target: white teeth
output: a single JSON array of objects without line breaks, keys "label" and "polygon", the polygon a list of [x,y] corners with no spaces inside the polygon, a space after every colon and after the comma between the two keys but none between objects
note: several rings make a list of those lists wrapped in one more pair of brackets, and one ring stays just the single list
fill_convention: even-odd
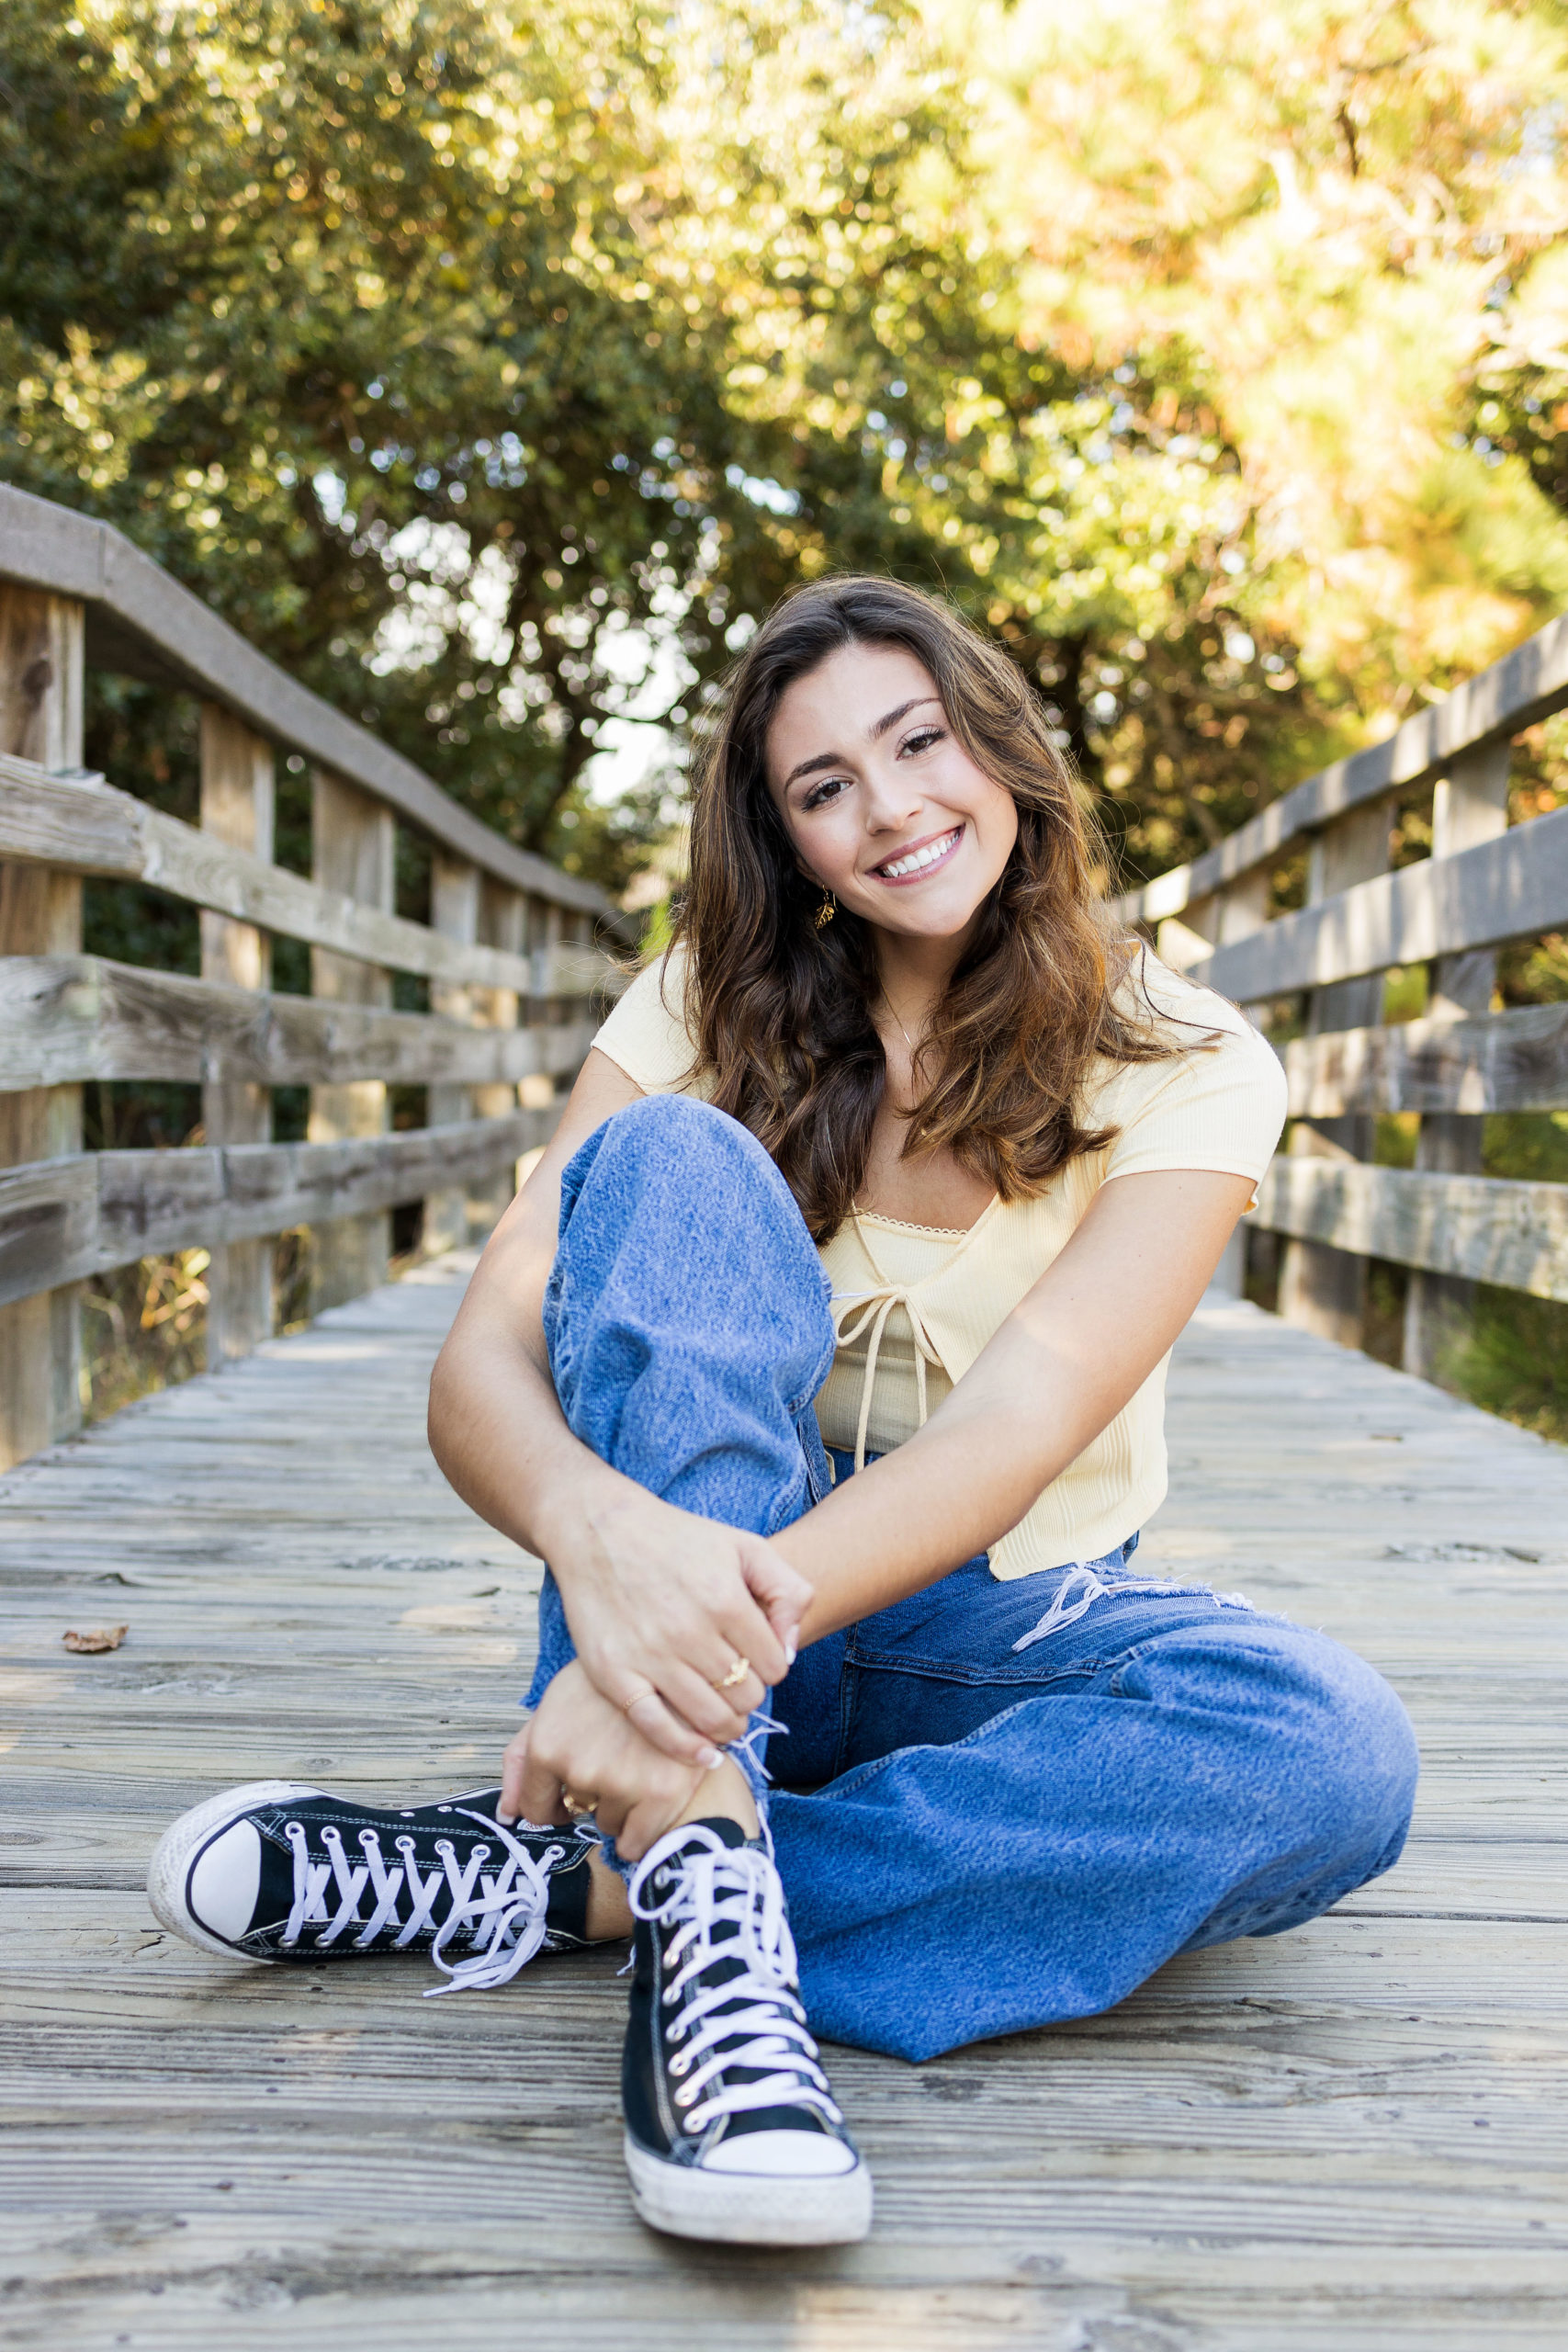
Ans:
[{"label": "white teeth", "polygon": [[889,878],[899,878],[922,870],[939,861],[952,846],[962,828],[956,828],[939,840],[895,862],[884,864],[878,870]]}]

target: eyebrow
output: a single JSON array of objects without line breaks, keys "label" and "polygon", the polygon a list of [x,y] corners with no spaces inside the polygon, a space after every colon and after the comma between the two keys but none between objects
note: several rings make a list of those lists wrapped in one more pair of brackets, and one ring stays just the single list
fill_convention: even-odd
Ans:
[{"label": "eyebrow", "polygon": [[[916,696],[886,713],[868,729],[868,740],[874,742],[884,736],[912,710],[929,702],[940,702],[940,695]],[[787,790],[793,783],[806,775],[844,763],[842,755],[832,751],[815,756],[796,765],[784,779],[782,789]]]}]

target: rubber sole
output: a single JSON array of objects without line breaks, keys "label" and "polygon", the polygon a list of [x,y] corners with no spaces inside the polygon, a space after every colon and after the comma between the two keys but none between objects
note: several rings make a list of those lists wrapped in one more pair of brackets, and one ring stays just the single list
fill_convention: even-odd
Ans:
[{"label": "rubber sole", "polygon": [[849,2173],[802,2179],[710,2173],[668,2163],[642,2147],[628,2132],[623,2143],[635,2211],[650,2227],[688,2239],[759,2245],[823,2245],[861,2242],[868,2234],[873,2220],[874,2196],[871,2174],[863,2160]]},{"label": "rubber sole", "polygon": [[186,1892],[192,1862],[212,1837],[258,1805],[320,1797],[326,1792],[311,1786],[272,1781],[232,1787],[188,1810],[166,1830],[154,1850],[149,1868],[148,1893],[150,1904],[161,1925],[205,1951],[220,1956],[254,1960],[263,1964],[274,1964],[266,1956],[243,1953],[203,1927],[189,1911]]}]

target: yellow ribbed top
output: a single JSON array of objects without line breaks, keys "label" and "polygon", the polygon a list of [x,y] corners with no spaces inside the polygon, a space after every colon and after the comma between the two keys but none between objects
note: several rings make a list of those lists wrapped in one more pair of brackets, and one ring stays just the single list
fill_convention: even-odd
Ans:
[{"label": "yellow ribbed top", "polygon": [[[1119,1130],[1110,1147],[1070,1162],[1039,1197],[1007,1204],[996,1197],[966,1233],[915,1226],[859,1211],[820,1252],[832,1286],[840,1346],[816,1408],[826,1443],[860,1453],[890,1452],[912,1435],[1054,1261],[1104,1182],[1119,1175],[1168,1169],[1206,1170],[1260,1179],[1284,1123],[1285,1082],[1278,1057],[1234,1005],[1173,973],[1146,950],[1133,983],[1157,1011],[1181,1023],[1175,1037],[1215,1035],[1219,1043],[1142,1065],[1098,1064],[1082,1109],[1085,1125]],[[991,1549],[992,1573],[1002,1579],[1103,1556],[1141,1527],[1167,1492],[1164,1400],[1168,1356],[1111,1423],[1042,1494],[1026,1517]],[[693,1077],[694,1048],[681,1016],[682,973],[665,957],[639,976],[599,1031],[594,1044],[646,1092],[706,1091]]]}]

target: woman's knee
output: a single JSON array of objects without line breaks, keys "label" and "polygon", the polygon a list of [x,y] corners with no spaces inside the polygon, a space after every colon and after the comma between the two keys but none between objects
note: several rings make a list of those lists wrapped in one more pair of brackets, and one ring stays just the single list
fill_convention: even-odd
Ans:
[{"label": "woman's knee", "polygon": [[1396,1861],[1409,1826],[1419,1768],[1418,1748],[1407,1713],[1390,1682],[1362,1658],[1325,1635],[1280,1629],[1287,1638],[1270,1653],[1264,1676],[1275,1740],[1273,1798],[1283,1833],[1361,1878],[1374,1876]]},{"label": "woman's knee", "polygon": [[1374,1875],[1396,1860],[1408,1826],[1418,1770],[1418,1752],[1408,1715],[1390,1684],[1371,1665],[1329,1637],[1269,1620],[1242,1618],[1196,1629],[1151,1648],[1134,1669],[1146,1697],[1202,1711],[1213,1726],[1218,1770],[1277,1850]]}]

